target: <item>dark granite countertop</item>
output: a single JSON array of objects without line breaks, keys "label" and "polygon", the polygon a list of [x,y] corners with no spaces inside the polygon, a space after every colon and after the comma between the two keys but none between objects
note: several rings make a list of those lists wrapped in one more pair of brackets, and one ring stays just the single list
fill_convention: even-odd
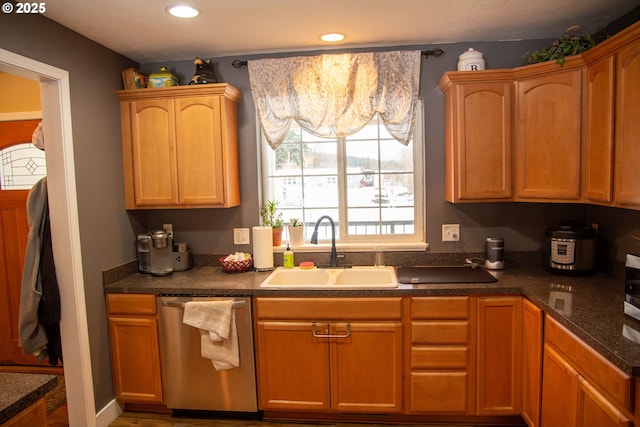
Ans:
[{"label": "dark granite countertop", "polygon": [[446,295],[523,295],[626,373],[633,376],[640,376],[640,322],[625,315],[623,311],[624,291],[624,281],[601,273],[585,277],[576,277],[551,274],[539,267],[525,266],[494,272],[499,281],[494,283],[470,284],[408,285],[401,284],[395,289],[368,289],[348,290],[325,289],[279,290],[259,288],[260,283],[268,276],[269,272],[252,272],[229,274],[216,267],[198,267],[185,272],[174,272],[171,276],[159,277],[136,273],[104,286],[106,293],[150,293],[160,295],[225,296],[423,296]]},{"label": "dark granite countertop", "polygon": [[33,404],[39,399],[56,386],[58,381],[56,375],[0,372],[0,424],[3,424]]}]

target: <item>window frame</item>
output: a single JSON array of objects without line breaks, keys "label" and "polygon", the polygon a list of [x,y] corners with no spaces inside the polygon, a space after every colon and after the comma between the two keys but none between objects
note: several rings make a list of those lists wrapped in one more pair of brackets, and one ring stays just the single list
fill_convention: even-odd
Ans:
[{"label": "window frame", "polygon": [[[341,237],[345,235],[348,225],[347,221],[339,221],[339,236],[336,240],[336,246],[346,251],[378,248],[382,246],[388,249],[413,251],[418,250],[425,250],[429,246],[426,242],[426,210],[425,153],[424,148],[426,144],[424,128],[424,106],[421,99],[416,104],[412,147],[413,151],[414,217],[414,234],[384,235],[348,235],[347,240]],[[258,193],[260,205],[264,204],[270,198],[269,177],[269,152],[273,150],[268,144],[263,136],[259,126],[257,126],[258,164],[258,176],[260,184]],[[345,138],[336,138],[338,146],[337,160],[338,198],[338,208],[341,218],[346,218],[348,207],[347,203],[346,186],[343,182],[346,177],[346,146],[344,142]],[[322,239],[316,245],[305,242],[301,247],[308,252],[323,252],[331,242],[327,239]],[[275,252],[283,248],[274,248]]]}]

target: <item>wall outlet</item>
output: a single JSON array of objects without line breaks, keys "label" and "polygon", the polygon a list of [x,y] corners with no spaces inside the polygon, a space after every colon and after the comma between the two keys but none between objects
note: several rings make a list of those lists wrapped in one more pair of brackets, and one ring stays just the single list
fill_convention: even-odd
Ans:
[{"label": "wall outlet", "polygon": [[249,228],[234,228],[234,244],[237,245],[246,245],[250,244],[250,233]]},{"label": "wall outlet", "polygon": [[442,224],[442,242],[451,241],[460,241],[460,228],[459,224]]},{"label": "wall outlet", "polygon": [[169,238],[173,239],[173,228],[172,224],[163,224],[163,228],[167,233]]}]

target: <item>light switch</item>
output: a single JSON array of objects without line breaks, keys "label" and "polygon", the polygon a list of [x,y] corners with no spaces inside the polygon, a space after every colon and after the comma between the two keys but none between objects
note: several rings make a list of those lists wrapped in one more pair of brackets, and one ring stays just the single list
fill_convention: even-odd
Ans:
[{"label": "light switch", "polygon": [[234,228],[234,244],[239,245],[246,245],[250,244],[250,232],[249,228]]},{"label": "light switch", "polygon": [[459,224],[442,224],[442,242],[451,241],[460,241],[460,228]]}]

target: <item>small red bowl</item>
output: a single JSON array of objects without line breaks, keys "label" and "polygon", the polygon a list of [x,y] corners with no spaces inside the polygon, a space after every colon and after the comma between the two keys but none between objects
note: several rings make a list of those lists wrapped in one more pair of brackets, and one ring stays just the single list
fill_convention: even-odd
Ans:
[{"label": "small red bowl", "polygon": [[225,258],[227,257],[220,257],[219,261],[224,271],[230,273],[238,273],[247,271],[251,269],[253,265],[253,261],[251,257],[247,259],[240,261],[226,261]]}]

